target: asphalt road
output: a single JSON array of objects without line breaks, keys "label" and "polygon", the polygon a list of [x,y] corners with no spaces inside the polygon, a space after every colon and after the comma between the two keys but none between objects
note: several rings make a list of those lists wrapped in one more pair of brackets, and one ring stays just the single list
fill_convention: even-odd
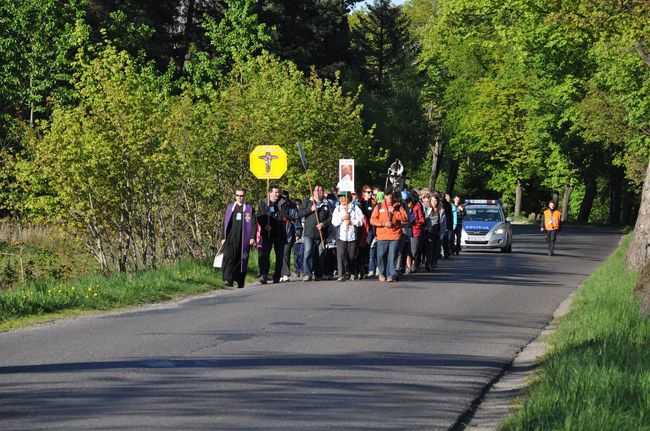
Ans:
[{"label": "asphalt road", "polygon": [[189,300],[122,313],[64,320],[27,329],[0,334],[0,430],[128,430],[132,429],[279,430],[410,430],[449,429],[487,385],[550,320],[555,309],[616,247],[620,238],[617,231],[583,227],[568,227],[559,238],[556,257],[546,256],[544,238],[530,226],[515,226],[513,253],[471,252],[442,262],[436,274],[415,273],[394,284],[372,281],[336,282],[293,282],[218,292]]}]

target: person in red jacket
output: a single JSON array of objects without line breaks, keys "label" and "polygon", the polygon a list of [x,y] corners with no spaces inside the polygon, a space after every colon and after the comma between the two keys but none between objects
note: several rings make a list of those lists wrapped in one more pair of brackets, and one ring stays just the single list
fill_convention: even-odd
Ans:
[{"label": "person in red jacket", "polygon": [[557,206],[553,200],[548,203],[548,208],[544,212],[541,225],[541,231],[546,233],[546,239],[549,248],[548,255],[553,257],[555,249],[555,243],[557,236],[561,229],[561,212],[555,208]]},{"label": "person in red jacket", "polygon": [[410,193],[410,219],[412,231],[412,237],[410,243],[410,254],[407,258],[407,263],[406,274],[416,271],[420,264],[420,251],[422,246],[423,230],[425,224],[424,211],[417,192],[413,189]]}]

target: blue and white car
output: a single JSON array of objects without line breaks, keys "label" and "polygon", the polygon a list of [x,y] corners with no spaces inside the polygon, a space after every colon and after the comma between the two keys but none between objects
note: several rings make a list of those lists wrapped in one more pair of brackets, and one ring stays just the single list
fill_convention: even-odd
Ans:
[{"label": "blue and white car", "polygon": [[500,249],[501,252],[510,253],[512,250],[512,234],[511,219],[505,217],[499,200],[484,200],[474,199],[472,200],[466,200],[464,208],[466,212],[463,222],[461,238],[461,248],[466,249]]}]

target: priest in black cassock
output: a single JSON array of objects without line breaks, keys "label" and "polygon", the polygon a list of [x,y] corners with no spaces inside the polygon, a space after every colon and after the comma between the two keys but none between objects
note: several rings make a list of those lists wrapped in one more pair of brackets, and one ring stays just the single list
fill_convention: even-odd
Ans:
[{"label": "priest in black cassock", "polygon": [[246,191],[243,187],[235,190],[235,202],[228,205],[226,211],[224,218],[224,234],[225,242],[223,248],[224,252],[222,268],[222,275],[224,283],[228,287],[232,287],[235,281],[240,289],[244,286],[248,265],[248,259],[250,247],[255,245],[255,240],[257,232],[256,227],[256,220],[252,205],[245,202]]}]

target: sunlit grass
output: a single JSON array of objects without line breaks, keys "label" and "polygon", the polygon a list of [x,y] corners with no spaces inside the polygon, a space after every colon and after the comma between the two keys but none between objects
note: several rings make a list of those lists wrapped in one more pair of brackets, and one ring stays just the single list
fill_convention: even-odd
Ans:
[{"label": "sunlit grass", "polygon": [[624,260],[629,241],[629,236],[616,253],[591,276],[584,283],[577,293],[570,313],[562,319],[552,339],[553,346],[542,362],[539,376],[529,389],[529,396],[519,411],[503,423],[503,430],[650,430],[650,319],[639,316],[639,303],[632,295],[638,274],[625,272]]},{"label": "sunlit grass", "polygon": [[7,328],[7,322],[17,319],[58,313],[68,310],[104,310],[117,307],[162,301],[182,296],[200,293],[220,288],[222,284],[220,272],[213,270],[209,264],[192,261],[185,261],[170,267],[133,274],[117,274],[107,277],[99,275],[83,277],[65,282],[36,281],[15,289],[0,290],[0,325]]},{"label": "sunlit grass", "polygon": [[[221,272],[211,267],[212,261],[198,262],[189,260],[166,268],[131,274],[117,274],[107,277],[101,275],[87,276],[67,281],[35,281],[18,288],[0,289],[0,331],[25,326],[30,324],[68,316],[91,310],[104,310],[133,305],[157,302],[223,288]],[[255,281],[258,276],[258,250],[252,250],[249,260],[247,282]],[[271,253],[271,272],[274,266],[274,253]]]}]

